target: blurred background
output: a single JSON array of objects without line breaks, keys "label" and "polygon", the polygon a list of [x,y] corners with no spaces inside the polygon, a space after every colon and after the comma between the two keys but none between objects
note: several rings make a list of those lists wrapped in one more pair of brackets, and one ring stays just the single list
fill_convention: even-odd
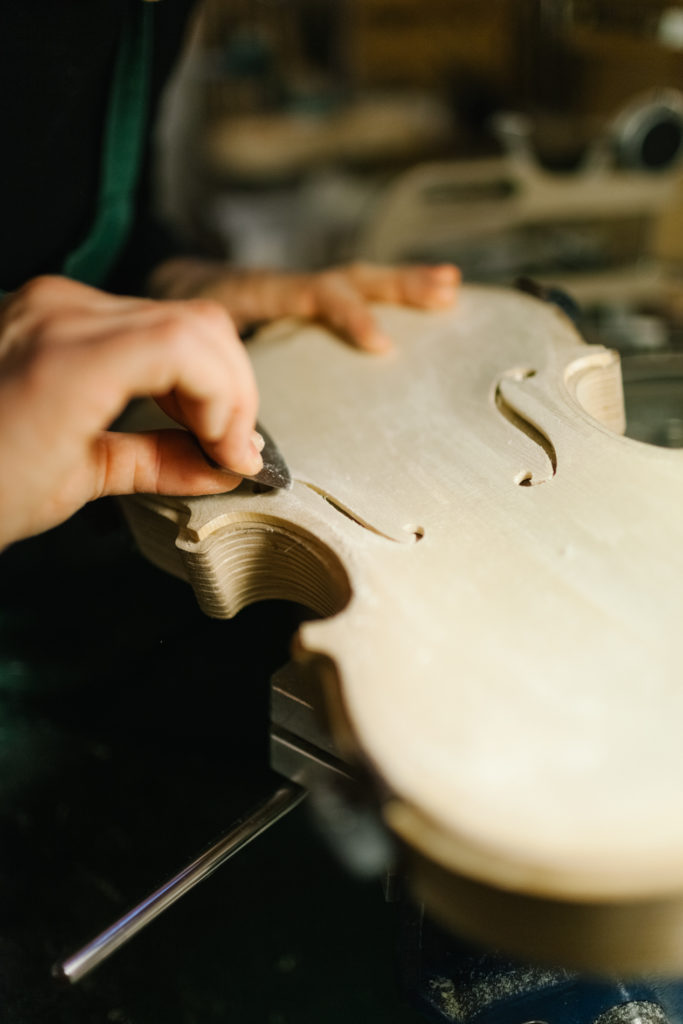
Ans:
[{"label": "blurred background", "polygon": [[245,267],[316,268],[347,260],[457,262],[466,281],[512,284],[522,275],[565,290],[581,305],[583,334],[623,351],[629,434],[658,444],[683,445],[683,366],[678,355],[681,344],[683,236],[683,8],[658,0],[356,0],[207,0],[188,40],[186,53],[168,93],[158,135],[159,199],[162,211],[186,238]]}]

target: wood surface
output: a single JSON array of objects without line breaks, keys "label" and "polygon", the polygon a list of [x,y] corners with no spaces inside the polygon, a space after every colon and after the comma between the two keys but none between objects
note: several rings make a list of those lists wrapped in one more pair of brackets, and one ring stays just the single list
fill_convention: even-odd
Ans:
[{"label": "wood surface", "polygon": [[[598,346],[587,346],[557,308],[512,290],[466,286],[456,310],[435,314],[391,307],[377,309],[382,325],[396,340],[396,352],[379,358],[354,350],[319,327],[284,321],[265,330],[250,347],[261,393],[260,419],[277,442],[296,479],[292,490],[256,493],[250,483],[225,496],[191,499],[128,498],[126,512],[141,548],[156,564],[189,580],[208,615],[231,616],[253,600],[278,597],[301,601],[325,618],[303,624],[295,643],[296,657],[318,670],[336,741],[349,759],[360,759],[380,781],[385,819],[413,857],[417,889],[435,913],[477,939],[590,967],[683,969],[683,668],[681,634],[683,603],[683,454],[625,438],[619,356]],[[150,423],[146,405],[126,424]]]}]

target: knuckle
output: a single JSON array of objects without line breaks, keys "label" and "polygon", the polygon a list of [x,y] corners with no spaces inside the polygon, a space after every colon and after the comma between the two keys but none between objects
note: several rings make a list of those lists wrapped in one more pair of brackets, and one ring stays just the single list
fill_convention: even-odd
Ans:
[{"label": "knuckle", "polygon": [[170,307],[162,310],[149,330],[152,338],[170,355],[180,355],[186,350],[192,338],[191,326],[188,317],[178,308]]},{"label": "knuckle", "polygon": [[224,307],[217,301],[213,299],[205,297],[199,297],[189,300],[188,304],[192,309],[194,313],[212,323],[222,326],[227,326],[230,322],[228,314]]},{"label": "knuckle", "polygon": [[48,346],[60,337],[64,324],[69,322],[73,313],[74,303],[79,291],[83,286],[55,275],[41,275],[26,282],[9,298],[2,314],[3,327],[12,329],[22,337],[24,343],[36,347]]},{"label": "knuckle", "polygon": [[[221,305],[213,300],[201,298],[188,300],[181,302],[164,304],[156,323],[156,336],[160,342],[179,352],[189,348],[195,351],[203,342],[218,331],[222,339],[227,338],[232,340],[231,322],[227,313]],[[211,330],[208,336],[206,332],[207,327]]]},{"label": "knuckle", "polygon": [[17,300],[27,306],[36,306],[51,305],[63,300],[79,289],[78,284],[66,278],[55,275],[46,274],[35,277],[23,284],[17,293]]}]

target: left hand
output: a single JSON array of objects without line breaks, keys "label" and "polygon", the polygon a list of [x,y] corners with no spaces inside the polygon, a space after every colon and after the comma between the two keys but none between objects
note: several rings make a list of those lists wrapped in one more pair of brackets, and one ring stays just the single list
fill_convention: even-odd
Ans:
[{"label": "left hand", "polygon": [[370,307],[373,302],[397,303],[425,309],[445,309],[454,305],[460,281],[460,272],[452,264],[428,265],[388,266],[360,262],[311,273],[232,270],[224,265],[207,261],[181,259],[162,264],[152,276],[151,289],[157,297],[185,298],[199,295],[217,300],[224,305],[239,328],[290,315],[320,321],[333,329],[346,340],[364,350],[379,353],[390,351],[393,343],[380,329]]}]

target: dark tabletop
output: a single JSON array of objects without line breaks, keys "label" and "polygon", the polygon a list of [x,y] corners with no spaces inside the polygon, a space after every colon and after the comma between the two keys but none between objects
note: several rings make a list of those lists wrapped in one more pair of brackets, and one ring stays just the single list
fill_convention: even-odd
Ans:
[{"label": "dark tabletop", "polygon": [[69,955],[197,855],[273,785],[267,755],[268,679],[288,658],[290,638],[303,614],[299,608],[275,601],[251,607],[229,622],[209,620],[200,612],[189,587],[148,564],[137,552],[113,501],[104,500],[48,534],[13,546],[0,556],[0,1018],[1,1024],[252,1024],[414,1024],[421,1019],[403,999],[396,962],[397,927],[394,908],[384,902],[379,882],[361,882],[347,875],[320,838],[304,804],[179,901],[77,985],[61,988],[50,978],[51,964]]}]

